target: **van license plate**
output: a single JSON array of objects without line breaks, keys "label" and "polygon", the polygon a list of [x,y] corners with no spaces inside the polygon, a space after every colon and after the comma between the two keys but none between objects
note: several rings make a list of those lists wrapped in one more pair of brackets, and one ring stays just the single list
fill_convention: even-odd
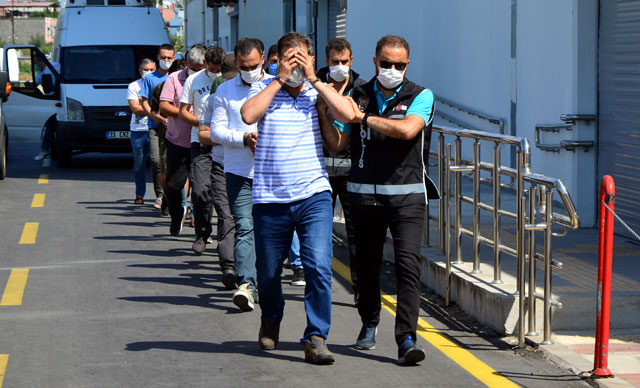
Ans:
[{"label": "van license plate", "polygon": [[109,139],[129,139],[130,137],[130,132],[128,131],[107,131],[106,134],[106,138]]}]

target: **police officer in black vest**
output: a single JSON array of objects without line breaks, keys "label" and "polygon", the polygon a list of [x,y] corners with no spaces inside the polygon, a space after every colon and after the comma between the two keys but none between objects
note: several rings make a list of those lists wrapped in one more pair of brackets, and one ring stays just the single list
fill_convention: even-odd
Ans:
[{"label": "police officer in black vest", "polygon": [[420,303],[420,254],[427,198],[438,195],[427,188],[435,188],[426,175],[426,159],[429,147],[434,106],[433,92],[406,79],[410,49],[407,40],[397,36],[385,36],[378,41],[374,59],[376,76],[364,85],[354,89],[350,101],[357,115],[351,124],[335,125],[324,109],[318,109],[325,144],[330,151],[339,150],[350,140],[352,166],[347,185],[352,207],[358,265],[359,313],[363,324],[355,346],[360,349],[371,349],[375,348],[376,328],[379,322],[381,306],[380,287],[380,269],[387,227],[391,231],[394,249],[398,299],[396,311],[395,337],[398,347],[398,360],[400,364],[415,364],[425,359],[425,352],[417,342],[416,330]]},{"label": "police officer in black vest", "polygon": [[[347,190],[347,180],[351,167],[351,158],[350,147],[347,143],[344,148],[337,152],[330,152],[324,146],[324,155],[326,167],[332,189],[333,204],[335,208],[336,197],[339,197],[344,215],[350,261],[351,278],[354,295],[354,303],[358,305],[357,270],[357,263],[355,251],[355,242],[351,212],[351,208]],[[354,88],[364,85],[367,82],[360,78],[358,73],[351,69],[353,60],[351,44],[345,38],[337,38],[328,42],[325,49],[327,66],[317,71],[317,76],[321,81],[332,84],[335,89],[344,96],[350,96]]]}]

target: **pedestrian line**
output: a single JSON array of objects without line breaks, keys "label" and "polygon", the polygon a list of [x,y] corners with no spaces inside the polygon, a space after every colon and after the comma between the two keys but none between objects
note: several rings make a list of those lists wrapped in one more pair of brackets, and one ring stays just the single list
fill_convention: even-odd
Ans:
[{"label": "pedestrian line", "polygon": [[49,174],[41,174],[39,178],[37,183],[40,184],[48,184],[49,182]]},{"label": "pedestrian line", "polygon": [[46,194],[45,194],[37,193],[39,194],[34,194],[34,195],[31,206],[33,208],[40,208],[44,207],[44,205]]},{"label": "pedestrian line", "polygon": [[9,357],[9,354],[0,354],[0,388],[2,387],[8,361]]},{"label": "pedestrian line", "polygon": [[24,292],[29,272],[29,269],[12,269],[0,303],[0,306],[18,306],[22,305]]},{"label": "pedestrian line", "polygon": [[39,224],[38,222],[27,222],[24,227],[19,244],[23,245],[26,244],[35,244],[38,230]]},{"label": "pedestrian line", "polygon": [[[446,356],[468,372],[478,380],[489,387],[498,387],[502,388],[517,387],[519,386],[501,375],[494,369],[477,358],[472,353],[465,349],[458,343],[421,318],[418,321],[417,334],[432,345]],[[332,265],[334,272],[351,283],[350,270],[345,264],[334,258]],[[382,301],[382,306],[395,317],[396,305],[396,300],[390,296],[381,291]]]}]

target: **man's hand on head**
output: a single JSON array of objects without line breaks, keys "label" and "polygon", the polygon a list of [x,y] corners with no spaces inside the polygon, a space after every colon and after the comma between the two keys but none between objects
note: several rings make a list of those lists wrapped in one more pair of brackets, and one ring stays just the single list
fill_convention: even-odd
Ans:
[{"label": "man's hand on head", "polygon": [[294,55],[295,55],[295,60],[297,65],[301,66],[305,74],[305,78],[307,79],[315,77],[315,70],[313,66],[314,61],[312,56],[310,56],[307,52],[303,50],[298,48]]},{"label": "man's hand on head", "polygon": [[278,72],[277,76],[285,79],[289,78],[293,69],[297,64],[295,57],[296,50],[295,48],[291,48],[284,52],[283,59],[280,60],[278,66]]}]

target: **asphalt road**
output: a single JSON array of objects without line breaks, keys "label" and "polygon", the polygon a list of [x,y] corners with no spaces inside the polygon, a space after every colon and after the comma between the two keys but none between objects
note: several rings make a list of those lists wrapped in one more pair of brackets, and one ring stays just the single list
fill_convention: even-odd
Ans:
[{"label": "asphalt road", "polygon": [[[292,272],[285,269],[284,286],[287,302],[278,350],[264,353],[258,346],[259,310],[243,314],[231,303],[231,293],[222,286],[214,247],[198,257],[190,251],[194,231],[186,226],[180,237],[169,236],[169,221],[152,208],[153,193],[147,196],[148,203],[141,207],[133,204],[134,192],[130,155],[85,154],[73,158],[72,168],[45,167],[32,159],[39,149],[36,141],[12,141],[9,154],[9,177],[0,183],[0,291],[9,303],[0,305],[0,356],[0,373],[6,367],[0,387],[335,387],[453,387],[508,386],[510,381],[526,387],[582,387],[590,385],[546,360],[536,350],[515,351],[503,340],[490,334],[454,308],[446,309],[433,297],[425,299],[421,316],[426,323],[423,331],[437,346],[420,337],[428,358],[417,367],[398,367],[392,313],[383,309],[376,350],[360,352],[352,347],[361,326],[347,282],[336,271],[333,287],[333,323],[328,343],[337,360],[333,366],[315,366],[304,363],[302,347],[298,342],[305,327],[303,289],[287,284]],[[32,207],[35,194],[45,194],[42,207]],[[337,245],[334,252],[338,260],[346,258],[344,247]],[[385,289],[393,302],[393,287]]]}]

